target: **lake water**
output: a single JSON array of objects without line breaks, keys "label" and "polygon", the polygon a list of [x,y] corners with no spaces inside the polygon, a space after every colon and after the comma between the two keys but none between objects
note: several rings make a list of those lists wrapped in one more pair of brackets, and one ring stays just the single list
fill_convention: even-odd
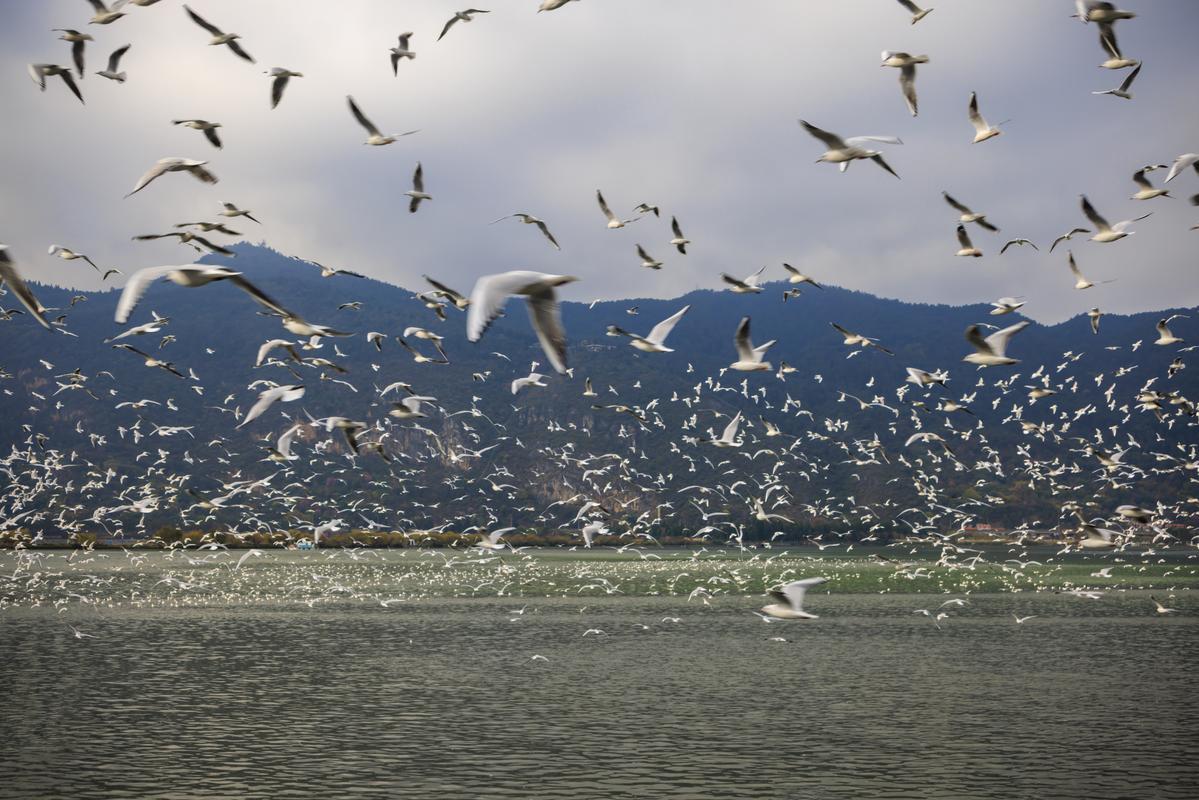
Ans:
[{"label": "lake water", "polygon": [[[761,596],[719,596],[706,605],[679,597],[410,597],[382,606],[378,594],[356,597],[352,576],[332,575],[326,603],[287,597],[287,565],[269,569],[254,560],[242,569],[210,568],[210,581],[236,581],[237,594],[210,591],[204,603],[184,603],[185,589],[151,583],[171,573],[160,561],[140,565],[136,580],[99,562],[80,569],[61,613],[50,600],[61,565],[46,564],[27,602],[16,602],[11,574],[0,622],[0,654],[6,691],[0,710],[0,796],[40,798],[309,798],[313,797],[710,798],[1199,798],[1199,750],[1194,665],[1199,662],[1199,604],[1185,591],[1169,599],[1179,613],[1158,616],[1145,592],[1109,593],[1097,601],[1049,593],[974,595],[938,626],[914,609],[937,610],[943,595],[810,594],[815,621],[764,623],[749,612],[764,602]],[[1012,615],[1037,615],[1018,625]]]}]

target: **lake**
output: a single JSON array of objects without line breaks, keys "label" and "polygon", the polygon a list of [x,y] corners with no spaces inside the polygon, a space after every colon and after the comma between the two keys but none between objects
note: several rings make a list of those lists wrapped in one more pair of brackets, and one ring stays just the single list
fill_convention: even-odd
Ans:
[{"label": "lake", "polygon": [[[658,562],[534,555],[496,560],[449,553],[390,552],[354,556],[318,551],[249,557],[236,569],[241,553],[192,554],[194,565],[160,554],[53,554],[30,563],[2,553],[0,644],[7,687],[0,754],[0,796],[93,798],[480,797],[545,798],[1191,798],[1199,796],[1199,748],[1193,668],[1199,661],[1199,605],[1186,590],[1153,592],[1178,612],[1158,615],[1147,591],[1110,590],[1095,600],[1050,591],[975,594],[849,593],[809,593],[807,606],[820,620],[767,623],[752,613],[766,598],[729,591],[690,600],[676,577],[677,595],[610,594],[613,573],[643,584]],[[728,563],[701,564],[678,554],[670,572],[734,575]],[[508,596],[534,571],[543,596]],[[492,587],[471,598],[458,589],[494,572]],[[914,611],[948,612],[939,622]],[[952,596],[968,602],[939,609]]]}]

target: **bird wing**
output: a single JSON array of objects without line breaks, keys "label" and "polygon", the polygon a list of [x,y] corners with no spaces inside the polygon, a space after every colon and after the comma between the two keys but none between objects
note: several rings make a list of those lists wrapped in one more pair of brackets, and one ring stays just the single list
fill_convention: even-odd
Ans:
[{"label": "bird wing", "polygon": [[1166,319],[1162,319],[1157,323],[1156,328],[1157,332],[1163,337],[1172,338],[1172,334],[1168,327]]},{"label": "bird wing", "polygon": [[960,244],[963,249],[973,249],[973,246],[968,234],[963,225],[959,224],[957,227],[957,238]]},{"label": "bird wing", "polygon": [[107,71],[114,73],[118,71],[119,63],[124,54],[130,49],[131,44],[127,44],[122,47],[112,52],[109,57],[108,62]]},{"label": "bird wing", "polygon": [[749,288],[748,284],[743,281],[732,276],[726,273],[721,273],[721,279],[725,282],[737,288]]},{"label": "bird wing", "polygon": [[819,128],[806,122],[800,118],[799,122],[806,132],[823,142],[829,150],[837,150],[846,148],[846,143],[842,138],[837,135]]},{"label": "bird wing", "polygon": [[1024,320],[1006,328],[1000,330],[986,337],[985,341],[990,351],[997,355],[1001,356],[1005,355],[1007,345],[1012,336],[1019,332],[1028,326],[1031,322]]},{"label": "bird wing", "polygon": [[555,238],[549,230],[546,223],[544,221],[538,220],[535,224],[554,247],[560,250],[560,246]]},{"label": "bird wing", "polygon": [[1121,84],[1119,88],[1121,92],[1128,92],[1132,84],[1138,76],[1141,69],[1142,64],[1138,64],[1127,76]]},{"label": "bird wing", "polygon": [[179,160],[171,158],[161,159],[153,166],[139,179],[131,192],[125,196],[128,197],[140,191],[151,182],[166,172],[170,166],[174,165]]},{"label": "bird wing", "polygon": [[616,218],[610,209],[603,196],[600,190],[597,189],[596,196],[599,205],[606,218],[610,221],[616,221]]},{"label": "bird wing", "polygon": [[456,14],[455,16],[448,20],[442,30],[437,39],[437,41],[440,41],[454,24],[460,20]]},{"label": "bird wing", "polygon": [[1139,186],[1145,189],[1153,190],[1153,186],[1145,176],[1145,169],[1143,168],[1134,173],[1132,180]]},{"label": "bird wing", "polygon": [[990,355],[993,354],[990,344],[982,337],[979,325],[972,325],[965,331],[965,338],[975,349],[981,353]]},{"label": "bird wing", "polygon": [[133,273],[126,284],[119,299],[114,317],[115,321],[120,324],[126,323],[131,313],[143,296],[151,283],[174,270],[187,267],[167,266],[162,266],[141,269]]},{"label": "bird wing", "polygon": [[671,223],[671,227],[673,232],[677,238],[685,238],[682,232],[676,217],[672,216]]},{"label": "bird wing", "polygon": [[738,361],[749,362],[753,362],[757,360],[752,344],[750,336],[750,317],[747,316],[742,318],[735,332],[734,339],[734,343],[738,356]]},{"label": "bird wing", "polygon": [[43,315],[43,307],[33,294],[17,271],[14,264],[5,247],[0,244],[0,284],[6,284],[19,300],[30,312],[45,329],[50,330],[50,325]]},{"label": "bird wing", "polygon": [[231,40],[225,43],[230,50],[243,59],[251,63],[256,63],[255,59],[246,52],[236,40]]},{"label": "bird wing", "polygon": [[214,37],[223,35],[223,31],[206,21],[186,5],[182,6],[186,12],[193,21],[213,35]]},{"label": "bird wing", "polygon": [[271,106],[273,110],[278,105],[282,98],[285,89],[291,77],[285,74],[276,77],[272,83],[271,98]]},{"label": "bird wing", "polygon": [[873,161],[886,171],[894,176],[898,179],[901,177],[898,175],[884,159],[881,154],[876,154],[870,157],[872,161]]},{"label": "bird wing", "polygon": [[81,103],[84,103],[84,99],[74,79],[69,71],[62,71],[59,75],[72,93],[79,99]]},{"label": "bird wing", "polygon": [[943,191],[943,196],[946,202],[961,213],[965,215],[968,215],[973,213],[971,209],[958,201],[947,193],[948,192]]},{"label": "bird wing", "polygon": [[795,611],[802,611],[802,603],[807,590],[813,586],[825,583],[827,579],[819,577],[794,581],[785,585],[782,589],[782,593]]},{"label": "bird wing", "polygon": [[413,187],[416,192],[424,192],[423,173],[423,166],[419,161],[413,174]]},{"label": "bird wing", "polygon": [[548,287],[543,290],[527,297],[530,319],[546,356],[559,374],[565,374],[567,368],[565,332],[561,322],[559,306],[552,287]]},{"label": "bird wing", "polygon": [[1109,223],[1103,217],[1098,214],[1084,194],[1081,198],[1081,207],[1084,214],[1092,224],[1096,226],[1101,231],[1111,231]]},{"label": "bird wing", "polygon": [[900,69],[899,81],[909,110],[912,115],[916,116],[918,112],[918,104],[915,83],[915,78],[916,70],[915,65],[909,64]]},{"label": "bird wing", "polygon": [[739,411],[731,421],[727,424],[722,433],[720,439],[724,441],[732,441],[735,439],[741,418],[741,414]]},{"label": "bird wing", "polygon": [[1195,153],[1186,153],[1177,157],[1170,169],[1164,182],[1168,183],[1189,167],[1194,166],[1199,173],[1199,154]]},{"label": "bird wing", "polygon": [[347,96],[347,101],[351,112],[354,117],[359,123],[363,127],[373,136],[380,136],[379,130],[365,117],[351,96]]},{"label": "bird wing", "polygon": [[652,328],[646,339],[653,344],[660,345],[664,344],[666,339],[678,322],[689,309],[689,304],[666,319],[660,322]]},{"label": "bird wing", "polygon": [[1068,251],[1068,265],[1071,272],[1077,279],[1086,280],[1077,266],[1072,254],[1072,251]]},{"label": "bird wing", "polygon": [[968,109],[968,116],[972,124],[979,133],[985,131],[990,128],[979,113],[976,93],[972,92],[970,98]]}]

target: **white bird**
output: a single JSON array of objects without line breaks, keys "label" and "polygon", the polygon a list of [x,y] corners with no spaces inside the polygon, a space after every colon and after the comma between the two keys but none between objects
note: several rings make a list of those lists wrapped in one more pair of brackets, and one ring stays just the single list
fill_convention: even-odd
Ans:
[{"label": "white bird", "polygon": [[453,25],[460,21],[465,22],[471,22],[474,14],[490,13],[488,10],[469,9],[457,12],[445,24],[442,31],[438,37],[437,42],[443,38]]},{"label": "white bird", "polygon": [[902,141],[895,137],[861,136],[844,139],[833,133],[823,130],[800,119],[799,123],[809,134],[823,142],[828,149],[817,159],[817,163],[826,162],[839,164],[841,171],[845,171],[851,161],[858,159],[869,159],[897,178],[899,177],[883,158],[881,152],[860,146],[868,142],[875,143],[902,144]]},{"label": "white bird", "polygon": [[1084,290],[1094,287],[1095,283],[1086,278],[1081,272],[1072,254],[1072,251],[1068,251],[1068,264],[1069,268],[1076,280],[1074,286],[1075,290]]},{"label": "white bird", "polygon": [[291,78],[296,77],[303,77],[302,73],[279,67],[274,67],[264,73],[272,77],[271,92],[271,108],[275,109],[281,101],[284,92]]},{"label": "white bird", "polygon": [[433,402],[437,399],[429,396],[411,395],[397,403],[393,403],[393,409],[387,413],[393,417],[399,419],[414,419],[428,416],[420,410],[421,402]]},{"label": "white bird", "polygon": [[912,14],[911,24],[914,25],[934,10],[933,8],[923,9],[918,6],[911,0],[898,0],[899,4]]},{"label": "white bird", "polygon": [[87,0],[93,6],[95,13],[88,24],[108,25],[126,15],[120,9],[126,4],[126,0],[115,0],[110,8],[101,0]]},{"label": "white bird", "polygon": [[601,191],[597,189],[596,194],[597,201],[603,213],[607,220],[607,228],[612,229],[622,228],[627,224],[636,221],[637,218],[625,220],[620,219],[614,215],[603,196]]},{"label": "white bird", "polygon": [[730,364],[730,368],[739,371],[768,371],[772,369],[771,363],[762,360],[768,350],[777,340],[771,340],[760,346],[754,348],[750,336],[750,317],[746,316],[741,320],[735,332],[734,343],[738,356],[738,360]]},{"label": "white bird", "polygon": [[80,90],[74,80],[70,68],[52,64],[28,64],[29,75],[44,93],[46,85],[45,77],[57,75],[61,77],[68,88],[77,98],[81,103],[85,103]]},{"label": "white bird", "polygon": [[530,386],[545,387],[548,385],[541,380],[546,376],[532,371],[529,376],[515,379],[511,383],[511,392],[514,396],[522,389]]},{"label": "white bird", "polygon": [[191,288],[203,286],[216,281],[228,280],[246,292],[255,300],[272,312],[286,316],[294,316],[243,277],[241,273],[219,267],[200,265],[182,265],[145,268],[137,271],[131,275],[121,294],[114,318],[117,323],[124,324],[151,284],[162,277],[178,285]]},{"label": "white bird", "polygon": [[636,244],[636,250],[641,260],[641,266],[645,268],[657,270],[663,266],[663,262],[657,260],[650,256],[640,244]]},{"label": "white bird", "polygon": [[398,35],[398,46],[390,49],[390,59],[393,70],[393,75],[398,76],[398,64],[401,59],[405,59],[414,60],[417,54],[410,49],[409,41],[413,34],[412,32],[405,32]]},{"label": "white bird", "polygon": [[1154,604],[1156,613],[1163,614],[1175,613],[1177,609],[1165,607],[1155,596],[1151,595],[1150,599]]},{"label": "white bird", "polygon": [[429,200],[433,199],[431,195],[427,194],[424,190],[423,169],[422,164],[418,162],[413,175],[413,189],[404,193],[411,198],[409,209],[410,213],[415,213],[423,200]]},{"label": "white bird", "polygon": [[894,355],[893,352],[877,343],[874,339],[858,334],[847,329],[834,322],[830,322],[830,325],[842,335],[846,346],[853,347],[857,346],[862,347],[873,347],[889,355]]},{"label": "white bird", "polygon": [[975,212],[971,209],[943,191],[942,193],[945,200],[949,205],[960,212],[959,223],[963,224],[974,223],[987,230],[998,233],[999,229],[986,220],[986,214]]},{"label": "white bird", "polygon": [[967,232],[962,224],[959,224],[956,229],[957,237],[961,248],[955,253],[955,256],[964,257],[982,257],[982,251],[973,245]]},{"label": "white bird", "polygon": [[743,279],[738,279],[726,273],[721,273],[721,279],[732,287],[733,293],[759,293],[764,290],[758,285],[765,268],[765,266]]},{"label": "white bird", "polygon": [[736,448],[741,446],[741,441],[736,438],[741,418],[741,414],[739,410],[737,413],[726,426],[719,437],[713,440],[707,440],[707,442],[717,447],[724,448]]},{"label": "white bird", "polygon": [[223,211],[218,212],[219,215],[232,218],[242,216],[255,222],[261,224],[255,217],[253,217],[251,211],[240,209],[233,204],[228,202],[222,202]]},{"label": "white bird", "polygon": [[169,157],[158,160],[137,182],[132,191],[125,195],[126,198],[139,192],[149,184],[160,176],[170,172],[187,172],[197,179],[205,183],[214,184],[218,181],[217,177],[203,167],[209,162],[177,157]]},{"label": "white bird", "polygon": [[990,313],[992,315],[1002,315],[1015,312],[1027,303],[1016,298],[1007,297],[1003,297],[991,303],[994,307]]},{"label": "white bird", "polygon": [[1006,356],[1006,348],[1011,338],[1030,324],[1026,319],[1016,324],[993,333],[984,339],[978,325],[973,325],[968,328],[965,334],[967,340],[977,351],[964,357],[963,361],[981,366],[1013,365],[1020,362],[1016,359]]},{"label": "white bird", "polygon": [[1171,181],[1180,174],[1186,171],[1188,167],[1193,167],[1198,175],[1199,173],[1199,153],[1186,153],[1177,157],[1171,167],[1164,182],[1167,183]]},{"label": "white bird", "polygon": [[1167,319],[1162,319],[1157,323],[1156,328],[1159,335],[1158,339],[1154,341],[1154,345],[1165,346],[1177,344],[1182,344],[1185,340],[1174,335],[1168,327],[1168,324],[1174,317]]},{"label": "white bird", "polygon": [[130,49],[131,45],[127,44],[111,52],[109,57],[106,69],[96,72],[96,74],[119,83],[124,83],[127,77],[125,72],[119,70],[119,63],[126,52]]},{"label": "white bird", "polygon": [[1068,241],[1075,235],[1081,233],[1089,233],[1091,230],[1075,227],[1068,232],[1057,237],[1048,249],[1051,254],[1057,245],[1064,241]]},{"label": "white bird", "polygon": [[419,132],[419,130],[413,130],[402,133],[383,136],[376,126],[368,119],[363,114],[351,96],[347,95],[348,106],[353,116],[369,134],[364,144],[375,146],[381,146],[395,142],[398,138]]},{"label": "white bird", "polygon": [[522,223],[535,225],[554,248],[560,250],[560,246],[556,239],[549,230],[547,224],[542,220],[530,214],[522,212],[515,212],[490,222],[489,226],[507,219],[514,218],[520,219]]},{"label": "white bird", "polygon": [[260,393],[259,398],[248,411],[243,419],[235,428],[240,428],[262,415],[267,410],[276,402],[290,402],[302,398],[305,393],[305,387],[301,385],[286,385],[270,388]]},{"label": "white bird", "polygon": [[819,289],[823,289],[823,287],[813,279],[791,265],[784,262],[782,265],[789,274],[788,283],[795,284],[807,283]]},{"label": "white bird", "polygon": [[499,539],[507,533],[516,529],[515,527],[507,527],[492,531],[483,535],[481,539],[476,546],[484,550],[498,551],[503,549],[504,545],[499,542]]},{"label": "white bird", "polygon": [[1013,245],[1019,246],[1030,245],[1034,250],[1039,251],[1039,249],[1034,243],[1027,239],[1023,238],[1016,238],[1008,241],[1004,244],[1000,251],[1001,256]]},{"label": "white bird", "polygon": [[676,325],[689,309],[690,304],[669,317],[655,325],[647,336],[643,337],[629,332],[615,326],[610,326],[609,332],[629,337],[631,346],[644,352],[659,353],[675,352],[664,345],[665,341]]},{"label": "white bird", "polygon": [[997,126],[993,127],[988,124],[979,112],[976,92],[971,92],[968,110],[968,116],[976,131],[976,133],[973,139],[973,143],[979,143],[995,136],[999,136],[1001,132]]},{"label": "white bird", "polygon": [[0,243],[0,285],[7,286],[30,313],[46,330],[52,330],[51,323],[44,317],[45,309],[34,295],[16,269],[15,264],[10,256],[6,245]]},{"label": "white bird", "polygon": [[905,380],[920,387],[925,387],[935,384],[944,386],[949,377],[948,373],[943,371],[931,372],[917,368],[907,367],[906,370],[908,376]]},{"label": "white bird", "polygon": [[180,120],[172,120],[172,125],[181,125],[188,128],[201,131],[211,144],[215,147],[219,149],[223,146],[216,129],[222,127],[221,123],[216,123],[200,119],[182,119]]},{"label": "white bird", "polygon": [[479,278],[472,291],[467,318],[467,339],[472,342],[478,342],[487,328],[500,314],[508,298],[513,295],[526,296],[531,322],[546,356],[560,375],[566,372],[566,339],[554,289],[579,279],[574,277],[519,270]]},{"label": "white bird", "polygon": [[1121,83],[1118,88],[1101,91],[1092,91],[1092,95],[1110,95],[1125,99],[1133,99],[1130,89],[1140,72],[1142,66],[1138,64],[1124,79]]},{"label": "white bird", "polygon": [[[241,38],[237,33],[225,33],[215,26],[209,23],[197,14],[186,5],[182,7],[192,20],[211,34],[213,38],[209,43],[210,46],[226,45],[234,54],[251,63],[255,63],[254,59],[241,47],[237,40]],[[94,5],[99,0],[90,0]]]},{"label": "white bird", "polygon": [[79,259],[83,260],[90,265],[98,272],[103,272],[86,254],[80,253],[64,247],[54,244],[48,248],[48,255],[55,255],[64,260],[75,260]]},{"label": "white bird", "polygon": [[1096,228],[1096,232],[1089,240],[1101,243],[1108,243],[1116,241],[1134,233],[1126,229],[1134,222],[1142,220],[1150,216],[1153,212],[1128,220],[1120,221],[1113,225],[1109,225],[1105,218],[1098,214],[1084,194],[1080,200],[1083,213]]},{"label": "white bird", "polygon": [[1146,200],[1164,196],[1169,198],[1169,190],[1154,187],[1146,177],[1146,173],[1153,170],[1166,168],[1166,165],[1151,165],[1143,168],[1135,172],[1132,179],[1140,189],[1129,199],[1138,200]]},{"label": "white bird", "polygon": [[887,50],[882,52],[882,62],[880,66],[900,69],[899,82],[908,108],[912,116],[917,116],[918,110],[917,96],[915,86],[916,64],[927,63],[930,58],[926,55],[918,55],[914,56],[905,52]]},{"label": "white bird", "polygon": [[677,248],[681,254],[686,254],[686,245],[691,243],[689,239],[685,238],[676,217],[672,216],[671,223],[672,231],[674,235],[669,243]]},{"label": "white bird", "polygon": [[778,590],[771,590],[767,593],[777,602],[762,607],[761,612],[769,616],[780,619],[817,619],[818,617],[803,610],[803,601],[808,588],[827,582],[827,578],[815,577],[790,582]]}]

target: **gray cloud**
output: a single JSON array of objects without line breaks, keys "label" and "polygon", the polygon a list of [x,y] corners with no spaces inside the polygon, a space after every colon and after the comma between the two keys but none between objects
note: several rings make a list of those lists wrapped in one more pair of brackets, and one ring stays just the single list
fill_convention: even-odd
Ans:
[{"label": "gray cloud", "polygon": [[[256,68],[213,46],[173,0],[138,9],[111,26],[86,26],[90,8],[81,0],[55,0],[7,9],[0,84],[11,124],[0,153],[7,190],[0,199],[4,238],[33,279],[95,287],[90,271],[44,255],[50,242],[62,243],[122,269],[190,260],[190,251],[169,243],[133,243],[130,236],[213,216],[221,199],[254,209],[264,226],[238,220],[238,229],[279,249],[415,287],[424,271],[465,289],[478,274],[522,267],[580,275],[570,297],[670,296],[717,283],[721,270],[740,275],[787,260],[832,283],[901,299],[961,303],[1024,294],[1032,317],[1054,322],[1097,305],[1114,312],[1199,304],[1199,282],[1193,279],[1197,212],[1180,200],[1130,201],[1133,170],[1199,148],[1199,109],[1184,99],[1199,5],[1136,1],[1137,18],[1117,26],[1123,50],[1146,61],[1131,103],[1089,93],[1117,85],[1125,73],[1102,70],[1096,29],[1069,18],[1071,2],[944,3],[914,28],[898,4],[882,0],[835,3],[586,0],[550,14],[535,14],[537,2],[507,2],[434,42],[456,3],[195,0],[195,9],[221,27],[241,33]],[[1072,291],[1064,253],[1045,253],[1053,236],[1083,221],[1076,196],[1084,191],[1112,221],[1154,210],[1134,237],[1108,246],[1079,242],[1075,254],[1088,276],[1119,281],[1084,293]],[[887,149],[899,182],[871,164],[855,164],[846,174],[814,161],[823,148],[795,124],[798,117],[843,134],[898,134],[906,144]],[[83,108],[55,81],[40,95],[24,72],[28,61],[68,62],[68,44],[54,40],[51,27],[87,28],[92,34]],[[208,188],[184,176],[168,176],[132,199],[120,199],[146,167],[167,154],[209,159],[221,183]],[[1003,233],[972,232],[986,258],[954,259],[954,213],[940,198],[942,188],[988,213]],[[893,70],[877,66],[883,48],[930,54],[918,73],[921,117],[907,116]],[[599,187],[620,214],[642,201],[662,204],[665,216],[608,232],[593,200]],[[383,130],[422,130],[386,148],[370,148],[344,106],[350,93]],[[972,89],[992,122],[1011,118],[1000,138],[976,146],[964,111]],[[564,246],[557,254],[529,226],[485,223],[517,209],[544,217]],[[224,122],[225,150],[215,151],[199,133],[168,124],[181,116]],[[435,200],[409,216],[403,195],[418,159]],[[267,67],[301,70],[277,111],[269,110]],[[113,48],[130,41],[121,87],[93,75]],[[418,57],[392,77],[386,51],[406,29]],[[668,215],[676,212],[694,245],[684,258],[669,248]],[[638,267],[637,242],[668,264],[659,274]],[[1009,235],[1031,237],[1043,250],[997,252]],[[1193,173],[1171,186],[1183,198],[1199,190]]]}]

